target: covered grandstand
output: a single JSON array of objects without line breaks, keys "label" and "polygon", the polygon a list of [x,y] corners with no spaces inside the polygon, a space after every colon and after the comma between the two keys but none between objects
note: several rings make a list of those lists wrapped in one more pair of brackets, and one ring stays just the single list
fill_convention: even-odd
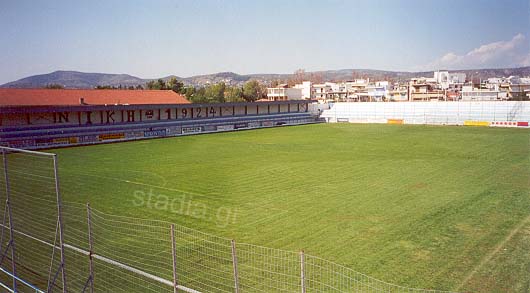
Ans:
[{"label": "covered grandstand", "polygon": [[4,146],[33,149],[70,145],[80,145],[118,141],[225,131],[308,123],[316,121],[308,109],[308,101],[289,101],[204,104],[192,104],[182,96],[172,91],[116,90],[66,90],[44,89],[0,89],[0,143]]}]

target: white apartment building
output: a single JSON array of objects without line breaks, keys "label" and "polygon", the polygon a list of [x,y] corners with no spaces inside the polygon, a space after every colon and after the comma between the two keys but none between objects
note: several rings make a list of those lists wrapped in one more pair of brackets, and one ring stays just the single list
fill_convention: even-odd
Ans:
[{"label": "white apartment building", "polygon": [[438,84],[441,89],[457,88],[464,84],[466,79],[466,74],[464,73],[451,73],[445,70],[434,71],[433,81]]},{"label": "white apartment building", "polygon": [[313,98],[311,96],[312,82],[310,81],[304,81],[300,84],[297,84],[293,87],[301,90],[301,98],[304,99],[309,99]]},{"label": "white apartment building", "polygon": [[366,88],[366,91],[370,101],[379,101],[377,102],[383,101],[387,98],[388,94],[388,89],[387,91],[388,83],[389,82],[377,82],[372,85],[368,85]]},{"label": "white apartment building", "polygon": [[344,101],[347,99],[348,93],[346,83],[342,82],[338,83],[333,83],[327,82],[326,84],[331,86],[331,94],[332,98],[336,101]]},{"label": "white apartment building", "polygon": [[369,79],[354,79],[356,80],[345,82],[344,84],[348,92],[353,92],[360,91],[364,90],[369,83]]},{"label": "white apartment building", "polygon": [[508,96],[507,92],[491,89],[478,89],[471,86],[463,86],[461,94],[461,101],[489,101],[508,100]]},{"label": "white apartment building", "polygon": [[508,80],[505,78],[493,77],[495,78],[489,78],[486,80],[486,84],[497,84],[508,83]]},{"label": "white apartment building", "polygon": [[[369,83],[369,79],[356,79],[353,81],[341,82],[337,83],[331,82],[327,82],[320,84],[314,84],[309,81],[305,81],[299,84],[294,85],[293,88],[302,90],[302,99],[313,99],[321,101],[332,100],[336,101],[359,100],[357,93],[364,92],[366,93]],[[381,86],[388,87],[388,82],[384,81],[375,84],[379,87]]]},{"label": "white apartment building", "polygon": [[314,84],[312,87],[311,97],[312,99],[323,100],[333,99],[332,90],[331,83],[325,83],[323,84]]},{"label": "white apartment building", "polygon": [[434,78],[437,84],[448,84],[449,82],[449,72],[444,70],[434,71]]},{"label": "white apartment building", "polygon": [[518,100],[526,98],[526,94],[530,89],[530,77],[525,77],[511,76],[507,78],[489,78],[482,86],[490,90],[494,90],[502,92],[507,94],[509,99]]},{"label": "white apartment building", "polygon": [[294,100],[298,100],[302,99],[302,89],[294,88],[288,88],[287,85],[279,85],[278,87],[272,88],[267,88],[267,99],[270,101],[275,101]]},{"label": "white apartment building", "polygon": [[450,73],[449,76],[449,82],[455,84],[462,84],[466,82],[466,74],[464,73]]}]

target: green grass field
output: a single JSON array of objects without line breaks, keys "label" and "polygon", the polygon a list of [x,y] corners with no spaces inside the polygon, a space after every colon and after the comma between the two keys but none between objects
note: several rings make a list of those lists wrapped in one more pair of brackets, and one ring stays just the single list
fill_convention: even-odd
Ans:
[{"label": "green grass field", "polygon": [[59,155],[60,178],[64,201],[87,202],[99,210],[119,215],[166,220],[242,242],[296,251],[302,249],[311,254],[331,260],[385,281],[405,286],[448,290],[502,292],[528,292],[530,285],[530,155],[528,130],[470,127],[451,127],[388,125],[320,124],[142,141],[51,150]]}]

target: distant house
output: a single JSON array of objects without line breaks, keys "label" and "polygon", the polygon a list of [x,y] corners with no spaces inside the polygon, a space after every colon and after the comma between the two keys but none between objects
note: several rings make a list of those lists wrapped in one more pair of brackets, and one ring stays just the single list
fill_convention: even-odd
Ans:
[{"label": "distant house", "polygon": [[298,88],[290,88],[285,84],[281,84],[276,87],[271,88],[267,88],[267,100],[270,101],[276,101],[297,100],[301,100],[302,98],[302,89]]},{"label": "distant house", "polygon": [[525,98],[526,98],[526,94],[530,89],[530,84],[516,83],[510,83],[507,88],[508,94],[510,99],[515,100],[521,100]]},{"label": "distant house", "polygon": [[507,92],[502,92],[498,90],[486,89],[478,89],[471,86],[464,86],[461,93],[461,101],[487,101],[508,100]]},{"label": "distant house", "polygon": [[444,91],[436,89],[436,83],[431,82],[431,79],[421,78],[413,78],[409,83],[409,101],[421,101],[440,100],[444,100],[445,96]]},{"label": "distant house", "polygon": [[408,101],[407,91],[406,87],[400,87],[393,90],[388,91],[388,101],[397,102],[401,102]]},{"label": "distant house", "polygon": [[299,89],[301,89],[302,93],[302,99],[307,99],[305,100],[311,99],[312,83],[311,81],[304,81],[300,84],[296,84],[294,87],[294,88]]},{"label": "distant house", "polygon": [[484,84],[485,87],[491,90],[494,90],[506,93],[508,99],[513,100],[520,100],[527,99],[527,94],[530,89],[530,78],[523,78],[516,76],[511,76],[507,78],[489,78]]},{"label": "distant house", "polygon": [[434,76],[433,77],[437,84],[440,89],[460,88],[465,82],[466,80],[466,74],[464,73],[451,73],[446,70],[440,70],[434,72]]},{"label": "distant house", "polygon": [[332,87],[331,83],[325,83],[323,84],[314,84],[312,87],[312,94],[311,92],[312,99],[317,99],[315,100],[323,101],[333,99],[332,88]]}]

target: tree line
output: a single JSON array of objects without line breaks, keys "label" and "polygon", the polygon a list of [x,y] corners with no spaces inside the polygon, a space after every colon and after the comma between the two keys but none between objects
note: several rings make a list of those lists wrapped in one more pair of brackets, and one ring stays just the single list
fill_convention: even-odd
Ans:
[{"label": "tree line", "polygon": [[[201,86],[186,85],[175,77],[172,77],[166,80],[162,79],[152,80],[143,85],[128,86],[124,85],[98,85],[94,87],[95,89],[116,90],[122,89],[135,90],[171,90],[184,96],[192,103],[213,103],[236,102],[252,102],[266,97],[267,91],[267,86],[255,80],[248,81],[241,86],[232,86],[228,85],[223,82]],[[315,73],[307,74],[304,69],[299,69],[294,72],[291,77],[285,80],[273,80],[269,85],[273,87],[283,83],[293,86],[295,84],[307,80],[317,83],[323,82],[321,74]],[[46,85],[45,88],[52,89],[65,89],[63,85],[52,83]]]},{"label": "tree line", "polygon": [[186,86],[174,76],[166,81],[162,79],[150,81],[146,84],[146,88],[152,90],[172,90],[185,96],[191,103],[213,103],[236,102],[252,102],[266,97],[266,86],[261,84],[255,80],[251,80],[247,82],[242,86],[233,86],[227,85],[223,82],[209,85],[196,87],[192,86]]},{"label": "tree line", "polygon": [[[115,89],[138,90],[142,90],[145,88],[141,85],[132,86],[134,85],[132,85],[128,86],[119,84],[121,85],[116,86],[106,85],[98,85],[93,88],[96,89]],[[44,88],[49,89],[65,89],[65,86],[55,83],[45,84]]]},{"label": "tree line", "polygon": [[121,84],[117,86],[103,85],[98,85],[93,89],[117,89],[122,90],[120,89],[133,90],[142,90],[145,88],[141,85],[140,85],[132,86],[134,85],[126,86],[122,86]]},{"label": "tree line", "polygon": [[[171,90],[184,96],[192,103],[213,103],[236,102],[252,102],[266,97],[266,86],[261,84],[255,80],[251,80],[240,86],[231,86],[227,85],[223,82],[204,86],[195,87],[190,85],[186,86],[176,78],[173,77],[167,80],[160,79],[146,82],[145,87],[141,85],[131,86],[125,86],[97,85],[94,89],[117,90],[121,89],[136,90],[141,90],[145,89],[154,90]],[[51,89],[64,89],[65,87],[59,84],[47,84],[44,88]]]}]

